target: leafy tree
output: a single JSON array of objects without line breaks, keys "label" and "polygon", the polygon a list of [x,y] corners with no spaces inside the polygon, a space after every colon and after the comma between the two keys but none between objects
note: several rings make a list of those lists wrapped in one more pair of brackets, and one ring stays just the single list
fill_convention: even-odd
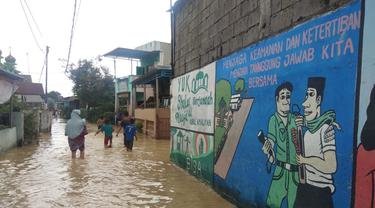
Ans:
[{"label": "leafy tree", "polygon": [[59,92],[55,91],[51,91],[47,93],[49,99],[50,98],[56,102],[61,101],[61,100],[63,97]]},{"label": "leafy tree", "polygon": [[94,66],[93,62],[89,60],[81,60],[78,62],[78,66],[71,65],[67,72],[68,77],[74,82],[73,91],[80,101],[81,106],[88,107],[88,109],[96,108],[100,108],[103,112],[107,111],[109,112],[114,110],[114,94],[115,90],[113,77],[109,74],[108,69],[101,66]]}]

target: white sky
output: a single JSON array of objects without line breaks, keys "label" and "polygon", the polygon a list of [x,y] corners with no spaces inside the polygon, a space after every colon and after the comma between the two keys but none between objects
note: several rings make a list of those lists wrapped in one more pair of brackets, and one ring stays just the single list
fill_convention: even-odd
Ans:
[{"label": "white sky", "polygon": [[[63,64],[59,59],[67,59],[70,34],[73,16],[74,0],[4,0],[0,0],[0,17],[1,21],[0,46],[4,57],[11,53],[17,60],[17,69],[24,74],[31,74],[33,81],[45,83],[45,70],[39,80],[46,53],[40,51],[34,40],[21,6],[22,2],[36,37],[42,49],[45,50],[47,44],[50,48],[48,63],[48,91],[56,90],[64,96],[72,95],[72,82],[65,76]],[[118,47],[133,48],[154,40],[170,43],[171,38],[170,29],[170,15],[167,11],[170,7],[170,0],[78,0],[79,10],[74,32],[71,54],[70,63],[76,63],[80,59],[91,59],[104,54]],[[117,77],[124,76],[130,74],[130,63],[126,61],[117,61]],[[103,58],[101,64],[108,67],[113,75],[113,59]],[[29,7],[41,33],[39,33],[26,6],[25,1]]]}]

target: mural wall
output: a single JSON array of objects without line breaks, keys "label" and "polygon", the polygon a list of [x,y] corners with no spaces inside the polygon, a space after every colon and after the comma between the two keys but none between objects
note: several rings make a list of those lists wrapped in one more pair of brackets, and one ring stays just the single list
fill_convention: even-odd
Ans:
[{"label": "mural wall", "polygon": [[241,50],[217,62],[216,80],[214,150],[214,183],[216,190],[230,196],[244,206],[256,205],[262,207],[350,207],[352,198],[353,166],[355,136],[354,125],[357,83],[359,40],[361,21],[361,6],[359,0],[347,6],[307,22],[290,30]]},{"label": "mural wall", "polygon": [[375,1],[371,0],[367,0],[365,3],[365,13],[363,39],[362,60],[361,83],[360,83],[359,106],[358,145],[356,162],[355,199],[355,208],[370,207],[375,207],[375,129],[375,28],[373,22],[375,19]]},{"label": "mural wall", "polygon": [[202,68],[178,77],[172,80],[171,85],[171,91],[172,95],[171,104],[171,152],[170,156],[172,161],[193,175],[211,184],[213,180],[213,160],[214,156],[213,151],[214,116],[215,82],[215,62]]}]

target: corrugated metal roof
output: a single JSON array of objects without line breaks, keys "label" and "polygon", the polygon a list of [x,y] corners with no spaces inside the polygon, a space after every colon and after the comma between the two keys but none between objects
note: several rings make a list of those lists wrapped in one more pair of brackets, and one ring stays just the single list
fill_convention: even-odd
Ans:
[{"label": "corrugated metal roof", "polygon": [[116,58],[120,57],[121,58],[140,59],[151,56],[155,56],[159,54],[159,51],[151,51],[153,52],[148,51],[138,50],[125,48],[121,48],[119,47],[103,55],[103,56],[108,57]]},{"label": "corrugated metal roof", "polygon": [[149,84],[154,81],[157,79],[155,78],[161,78],[165,77],[166,78],[170,78],[172,75],[172,70],[170,69],[157,69],[153,70],[143,76],[139,77],[139,78],[134,80],[132,83],[134,85],[145,84]]}]

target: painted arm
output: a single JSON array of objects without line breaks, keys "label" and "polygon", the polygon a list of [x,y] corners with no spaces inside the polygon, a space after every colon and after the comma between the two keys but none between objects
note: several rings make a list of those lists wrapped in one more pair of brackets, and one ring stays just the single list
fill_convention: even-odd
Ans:
[{"label": "painted arm", "polygon": [[324,173],[331,174],[336,172],[337,166],[336,155],[335,151],[331,150],[330,151],[326,151],[323,155],[323,157],[324,159],[314,156],[308,157],[304,157],[300,155],[297,155],[297,164],[301,165],[302,164],[306,164],[311,166]]}]

